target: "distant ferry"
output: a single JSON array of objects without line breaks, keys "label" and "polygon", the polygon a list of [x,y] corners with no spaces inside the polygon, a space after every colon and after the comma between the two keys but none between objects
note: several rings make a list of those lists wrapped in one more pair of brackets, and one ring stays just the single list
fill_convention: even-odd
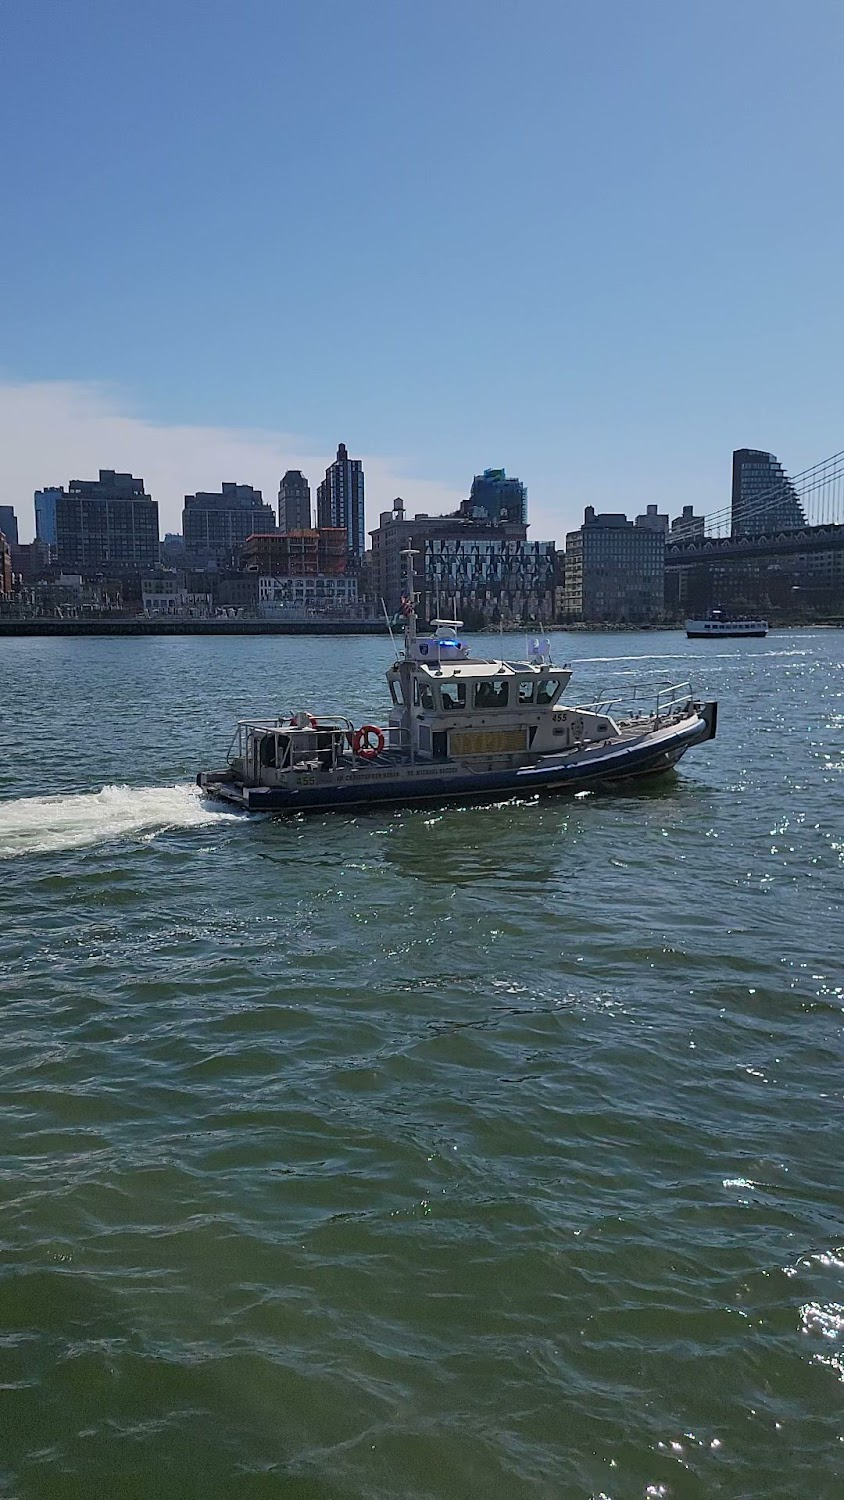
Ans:
[{"label": "distant ferry", "polygon": [[769,626],[767,620],[730,615],[728,611],[721,609],[713,609],[702,619],[688,619],[685,623],[687,637],[691,639],[754,637],[758,638],[767,636]]}]

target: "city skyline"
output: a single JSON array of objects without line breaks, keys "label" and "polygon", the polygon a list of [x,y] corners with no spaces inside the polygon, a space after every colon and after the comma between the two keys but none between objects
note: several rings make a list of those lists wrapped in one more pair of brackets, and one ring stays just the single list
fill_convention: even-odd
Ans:
[{"label": "city skyline", "polygon": [[[150,423],[136,416],[121,417],[105,397],[89,391],[79,397],[66,383],[54,382],[58,403],[52,412],[57,440],[54,451],[65,458],[50,459],[51,478],[45,479],[43,454],[29,425],[37,418],[39,401],[31,402],[26,387],[14,387],[14,398],[4,416],[3,385],[0,381],[0,482],[21,442],[27,451],[13,467],[20,479],[0,489],[0,501],[16,510],[21,542],[31,541],[35,535],[33,495],[51,484],[64,484],[69,473],[97,473],[103,466],[103,452],[115,459],[109,466],[121,471],[141,472],[159,507],[161,534],[181,531],[185,495],[204,489],[215,491],[223,480],[252,485],[268,498],[276,495],[283,473],[292,468],[320,475],[336,461],[336,450],[327,456],[306,452],[288,435],[229,429],[202,429]],[[689,504],[696,514],[711,515],[730,506],[733,456],[738,448],[718,454],[718,486],[693,473],[668,495],[656,500],[653,486],[627,486],[609,493],[600,503],[570,497],[566,504],[550,505],[537,495],[531,476],[520,475],[529,490],[529,518],[533,534],[549,536],[562,546],[567,532],[579,526],[588,503],[598,511],[644,512],[651,503],[675,517]],[[449,515],[468,500],[479,463],[450,485],[403,471],[400,460],[360,455],[366,477],[366,531],[370,530],[377,516],[400,495],[409,514]],[[800,474],[798,465],[785,464],[786,474]],[[48,382],[37,386],[38,395],[51,390]],[[506,462],[508,480],[516,467]]]},{"label": "city skyline", "polygon": [[[45,487],[34,495],[38,546],[9,548],[2,536],[2,600],[25,617],[45,609],[142,608],[145,614],[266,613],[302,608],[373,608],[373,593],[391,613],[400,610],[405,587],[403,553],[408,545],[422,562],[413,582],[424,613],[433,597],[448,597],[453,616],[465,617],[471,629],[500,620],[607,620],[658,623],[685,602],[713,608],[713,594],[747,607],[781,610],[789,605],[804,615],[834,608],[841,590],[844,523],[828,529],[839,507],[844,455],[837,454],[797,477],[816,513],[806,512],[797,487],[772,453],[743,449],[733,451],[732,534],[723,536],[724,512],[699,518],[688,503],[674,519],[652,502],[636,517],[586,507],[582,526],[566,535],[564,550],[552,539],[527,539],[527,487],[519,477],[491,467],[474,476],[468,498],[451,514],[409,514],[398,496],[370,530],[371,562],[362,571],[364,474],[342,442],[317,491],[318,530],[278,531],[274,509],[252,485],[223,480],[219,490],[184,496],[184,538],[169,533],[159,548],[159,509],[140,475],[101,469],[97,479],[70,479],[65,487]],[[280,490],[296,500],[309,489],[302,473],[287,471]],[[330,582],[338,558],[344,574],[363,580],[362,592]],[[313,582],[280,587],[265,578],[288,575]],[[748,506],[748,531],[736,531],[736,516]],[[771,525],[763,528],[761,506],[771,506]],[[17,518],[7,507],[12,532]]]},{"label": "city skyline", "polygon": [[[844,34],[844,12],[822,0],[798,10],[780,0],[697,8],[532,0],[530,15],[469,0],[417,10],[372,0],[362,7],[246,4],[236,13],[210,0],[198,29],[192,6],[153,0],[144,14],[95,1],[75,9],[35,1],[9,9],[2,109],[15,150],[7,173],[6,210],[17,231],[0,245],[3,276],[0,501],[15,504],[55,476],[111,466],[145,474],[171,527],[183,493],[238,477],[272,495],[286,468],[301,468],[316,484],[343,433],[364,461],[371,514],[401,493],[411,508],[447,511],[465,497],[465,476],[496,463],[526,478],[537,530],[562,537],[586,507],[706,511],[728,502],[725,456],[742,445],[775,451],[795,473],[838,446],[838,203],[833,194],[842,109],[836,69]],[[356,93],[352,114],[341,89],[315,104],[314,88],[337,46]],[[141,76],[156,110],[126,110],[125,80]],[[67,121],[67,83],[98,106]],[[491,109],[491,80],[507,80],[508,109]],[[221,111],[212,79],[221,78],[237,107]],[[211,463],[211,450],[234,448],[242,461]],[[336,197],[344,203],[340,232],[331,224]]]}]

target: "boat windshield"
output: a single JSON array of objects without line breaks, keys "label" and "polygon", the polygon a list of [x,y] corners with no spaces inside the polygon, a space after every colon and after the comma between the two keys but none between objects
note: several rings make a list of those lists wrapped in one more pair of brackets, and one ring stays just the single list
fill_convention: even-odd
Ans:
[{"label": "boat windshield", "polygon": [[450,711],[465,708],[466,702],[466,682],[453,680],[444,682],[440,686],[440,693],[442,708],[446,711]]},{"label": "boat windshield", "polygon": [[507,681],[481,680],[474,685],[473,706],[477,709],[493,709],[506,708],[508,701],[508,685]]}]

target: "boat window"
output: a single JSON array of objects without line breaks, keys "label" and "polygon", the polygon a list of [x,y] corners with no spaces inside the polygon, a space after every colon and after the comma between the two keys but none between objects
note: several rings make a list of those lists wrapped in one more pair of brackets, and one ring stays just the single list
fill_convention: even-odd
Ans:
[{"label": "boat window", "polygon": [[426,682],[420,683],[418,678],[414,678],[414,704],[428,710],[433,710],[434,706],[433,690],[430,684]]},{"label": "boat window", "polygon": [[390,681],[389,685],[392,701],[396,705],[403,705],[404,701],[402,686],[399,681]]},{"label": "boat window", "polygon": [[477,709],[489,709],[506,708],[508,700],[508,685],[506,681],[482,680],[474,685],[473,706]]},{"label": "boat window", "polygon": [[533,703],[534,699],[536,683],[532,678],[527,680],[520,680],[518,684],[518,705],[523,706]]},{"label": "boat window", "polygon": [[558,692],[560,684],[556,679],[544,678],[538,683],[536,700],[539,705],[546,706],[553,702]]},{"label": "boat window", "polygon": [[466,682],[451,681],[443,682],[440,686],[440,697],[443,710],[450,711],[465,708],[466,702]]}]

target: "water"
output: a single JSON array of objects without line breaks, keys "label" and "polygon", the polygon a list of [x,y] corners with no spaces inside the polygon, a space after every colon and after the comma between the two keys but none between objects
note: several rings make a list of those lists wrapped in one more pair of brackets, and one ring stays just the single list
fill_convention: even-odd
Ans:
[{"label": "water", "polygon": [[[204,802],[190,785],[197,768],[219,763],[237,714],[322,704],[378,721],[385,649],[379,640],[195,639],[0,642],[0,1110],[0,1494],[10,1497],[290,1497],[294,1500],[464,1500],[468,1497],[838,1497],[844,1493],[844,1152],[842,1148],[844,789],[844,636],[808,630],[752,642],[688,643],[678,634],[578,637],[556,643],[557,655],[616,658],[620,671],[693,678],[721,701],[719,739],[689,754],[676,777],[630,793],[497,807],[319,816],[284,822],[247,819]],[[584,695],[612,670],[595,660],[578,669]]]}]

